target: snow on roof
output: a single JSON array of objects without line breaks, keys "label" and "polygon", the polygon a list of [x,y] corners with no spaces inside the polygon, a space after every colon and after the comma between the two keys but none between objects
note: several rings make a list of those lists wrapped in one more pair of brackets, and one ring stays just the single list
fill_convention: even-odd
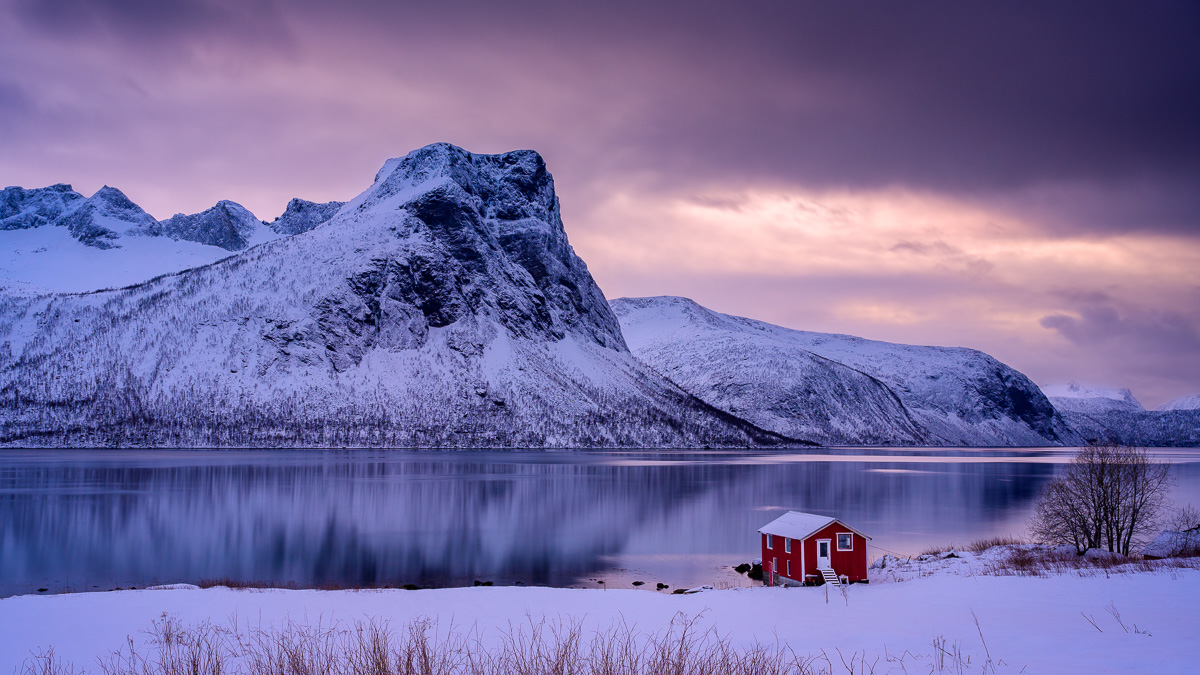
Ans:
[{"label": "snow on roof", "polygon": [[871,538],[848,525],[843,522],[832,517],[795,511],[789,511],[760,528],[758,532],[795,539],[804,539],[832,523],[838,522],[853,532],[867,539]]},{"label": "snow on roof", "polygon": [[1142,555],[1162,558],[1175,556],[1200,546],[1200,529],[1194,528],[1186,531],[1164,531],[1142,550]]}]

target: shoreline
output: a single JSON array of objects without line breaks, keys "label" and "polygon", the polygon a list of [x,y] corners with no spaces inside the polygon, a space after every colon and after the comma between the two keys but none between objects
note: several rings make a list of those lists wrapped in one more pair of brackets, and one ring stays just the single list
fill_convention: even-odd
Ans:
[{"label": "shoreline", "polygon": [[278,628],[291,624],[351,627],[357,621],[374,620],[399,629],[421,620],[480,637],[481,644],[492,644],[515,627],[576,621],[586,637],[623,624],[645,635],[660,633],[681,615],[739,648],[772,642],[814,659],[840,651],[874,659],[905,652],[931,658],[937,641],[976,665],[991,657],[1004,670],[1116,672],[1184,671],[1200,659],[1200,618],[1190,600],[1200,596],[1200,571],[1193,563],[1116,572],[1100,570],[1014,576],[963,573],[964,557],[924,561],[916,576],[893,575],[891,580],[843,589],[758,587],[707,591],[686,596],[629,589],[576,589],[490,586],[424,590],[298,590],[177,587],[149,590],[76,593],[50,596],[16,596],[0,600],[0,672],[17,672],[23,661],[38,651],[52,647],[57,658],[93,672],[97,660],[124,646],[128,637],[145,647],[153,622],[169,617],[184,626],[237,624],[242,627]]}]

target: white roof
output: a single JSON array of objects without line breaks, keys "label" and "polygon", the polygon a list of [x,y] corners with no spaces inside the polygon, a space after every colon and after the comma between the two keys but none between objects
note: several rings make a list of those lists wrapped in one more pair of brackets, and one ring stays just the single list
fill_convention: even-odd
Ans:
[{"label": "white roof", "polygon": [[1200,530],[1195,528],[1185,531],[1164,531],[1141,551],[1143,555],[1164,558],[1191,552],[1195,549],[1200,548]]},{"label": "white roof", "polygon": [[838,519],[832,517],[795,511],[789,511],[760,528],[759,532],[798,540],[806,538],[833,523],[838,522],[851,531],[869,540],[868,536],[847,525]]}]

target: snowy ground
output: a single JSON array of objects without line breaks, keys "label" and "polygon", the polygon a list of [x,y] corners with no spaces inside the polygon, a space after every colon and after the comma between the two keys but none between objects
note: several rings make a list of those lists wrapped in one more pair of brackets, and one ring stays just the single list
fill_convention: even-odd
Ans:
[{"label": "snowy ground", "polygon": [[152,622],[165,614],[191,626],[206,621],[227,625],[235,619],[240,627],[278,626],[290,621],[326,625],[375,618],[400,626],[420,617],[435,617],[440,627],[479,631],[486,638],[497,639],[512,623],[528,625],[529,618],[582,620],[585,631],[600,630],[622,621],[647,634],[663,630],[675,615],[700,616],[701,626],[714,628],[737,645],[782,640],[798,653],[817,656],[816,666],[846,673],[839,659],[866,653],[876,672],[929,672],[936,667],[934,640],[972,660],[962,672],[982,672],[990,656],[997,672],[1193,672],[1200,659],[1200,569],[1163,567],[1153,571],[1087,570],[1036,576],[994,576],[994,556],[959,553],[957,557],[899,561],[873,571],[874,584],[848,586],[845,594],[820,588],[761,588],[717,590],[690,595],[673,595],[646,590],[586,590],[515,587],[488,587],[411,591],[329,591],[197,589],[187,588],[12,597],[0,600],[0,674],[15,672],[30,653],[53,645],[56,655],[97,673],[97,658],[124,646],[127,636],[143,642]]}]

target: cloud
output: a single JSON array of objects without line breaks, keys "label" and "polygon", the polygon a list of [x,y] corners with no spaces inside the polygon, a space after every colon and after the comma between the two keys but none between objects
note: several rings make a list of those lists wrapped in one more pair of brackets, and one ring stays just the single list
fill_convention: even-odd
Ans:
[{"label": "cloud", "polygon": [[[1163,353],[1177,355],[1189,364],[1200,363],[1200,311],[1189,315],[1180,312],[1165,310],[1119,309],[1112,304],[1097,304],[1084,305],[1075,315],[1060,313],[1045,316],[1040,321],[1041,326],[1055,331],[1074,344],[1081,346],[1106,345],[1120,350],[1131,349],[1141,352]],[[1175,363],[1167,367],[1178,368],[1181,364]],[[1199,374],[1200,366],[1191,366]]]},{"label": "cloud", "polygon": [[281,4],[272,0],[97,0],[16,0],[14,14],[24,28],[59,39],[76,42],[102,42],[111,48],[125,50],[137,54],[151,54],[156,58],[167,56],[182,56],[195,49],[228,49],[239,55],[252,54],[266,47],[277,49],[291,46],[284,24]]},{"label": "cloud", "polygon": [[[349,0],[335,4],[313,0],[20,0],[0,6],[0,183],[34,186],[67,181],[84,193],[115,184],[159,218],[233,198],[268,220],[292,197],[346,200],[364,188],[384,160],[434,141],[451,141],[477,153],[536,148],[554,173],[570,238],[609,295],[685,294],[726,311],[793,326],[920,343],[964,345],[985,349],[1040,379],[1087,379],[1080,369],[1135,388],[1143,399],[1200,388],[1200,374],[1170,364],[1196,360],[1185,309],[1200,301],[1200,39],[1200,6],[1195,3],[876,3],[867,10],[838,3],[610,2],[603,3]],[[1142,362],[1117,358],[1107,342],[1086,340],[1098,330],[1115,331]]]},{"label": "cloud", "polygon": [[[677,189],[715,184],[873,190],[894,187],[988,200],[1065,232],[1171,231],[1197,234],[1200,222],[1200,63],[1200,6],[1183,1],[1136,7],[1123,3],[877,4],[867,12],[833,3],[609,3],[489,2],[401,3],[379,0],[273,2],[269,0],[20,0],[10,12],[17,29],[2,36],[15,45],[41,39],[5,58],[61,62],[49,77],[67,79],[99,51],[109,80],[121,72],[163,100],[168,93],[195,107],[171,112],[175,120],[206,119],[268,80],[279,83],[221,127],[234,137],[263,118],[285,118],[299,133],[331,124],[346,146],[373,138],[385,147],[378,159],[412,149],[392,144],[452,140],[477,150],[535,146],[586,180],[602,180],[615,172],[638,172],[648,185]],[[337,114],[310,107],[313,87],[342,104]],[[219,130],[203,130],[212,153],[228,152]],[[267,151],[287,156],[298,137],[276,139]],[[205,100],[188,99],[181,83],[209,87]],[[90,105],[120,107],[98,90]],[[132,125],[154,111],[129,110]]]}]

